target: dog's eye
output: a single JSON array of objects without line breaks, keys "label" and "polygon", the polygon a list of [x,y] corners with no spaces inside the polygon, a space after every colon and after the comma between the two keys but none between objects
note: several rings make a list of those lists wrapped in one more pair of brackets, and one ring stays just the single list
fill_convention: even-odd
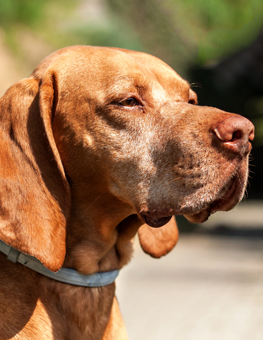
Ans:
[{"label": "dog's eye", "polygon": [[131,97],[125,100],[120,102],[119,104],[123,106],[129,107],[133,107],[139,104],[139,102],[133,97]]}]

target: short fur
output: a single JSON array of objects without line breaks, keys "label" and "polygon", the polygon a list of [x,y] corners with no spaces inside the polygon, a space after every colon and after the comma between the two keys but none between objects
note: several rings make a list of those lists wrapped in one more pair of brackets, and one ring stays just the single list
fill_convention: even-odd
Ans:
[{"label": "short fur", "polygon": [[[21,251],[36,257],[48,268],[55,272],[63,266],[88,274],[121,268],[130,261],[132,253],[132,240],[139,229],[141,247],[154,258],[168,253],[177,242],[178,232],[173,215],[183,214],[191,221],[203,222],[213,211],[230,209],[242,198],[247,180],[248,158],[250,147],[249,138],[253,140],[253,125],[245,118],[213,108],[197,106],[197,98],[187,82],[161,60],[147,54],[119,49],[82,46],[74,46],[57,51],[43,60],[30,77],[12,86],[0,100],[0,239]],[[0,340],[12,339],[125,340],[127,336],[116,299],[114,284],[99,288],[81,288],[57,282],[10,261],[0,253]]]}]

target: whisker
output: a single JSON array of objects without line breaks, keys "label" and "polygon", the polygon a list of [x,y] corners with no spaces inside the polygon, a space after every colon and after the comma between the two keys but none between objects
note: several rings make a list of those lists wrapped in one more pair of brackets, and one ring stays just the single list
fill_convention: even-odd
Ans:
[{"label": "whisker", "polygon": [[99,199],[102,194],[102,193],[98,195],[86,209],[87,212],[90,208],[95,202],[96,201]]},{"label": "whisker", "polygon": [[169,184],[181,178],[182,177],[179,177],[175,179],[167,183]]},{"label": "whisker", "polygon": [[197,87],[203,89],[203,88],[202,84],[198,83],[194,83],[190,84],[191,89],[193,87]]},{"label": "whisker", "polygon": [[171,168],[165,172],[163,173],[166,174],[174,170],[175,167],[173,167]]}]

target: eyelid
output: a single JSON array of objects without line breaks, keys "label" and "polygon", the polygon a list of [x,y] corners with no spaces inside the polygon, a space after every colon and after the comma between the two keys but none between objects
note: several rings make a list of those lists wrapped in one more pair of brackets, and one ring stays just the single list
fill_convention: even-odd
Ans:
[{"label": "eyelid", "polygon": [[[127,107],[132,107],[137,106],[141,104],[138,100],[138,99],[133,96],[129,97],[126,99],[120,101],[119,104]],[[128,105],[125,105],[125,101],[126,102],[128,102],[130,99],[132,102],[130,106],[129,103],[126,103]]]},{"label": "eyelid", "polygon": [[[126,94],[112,95],[111,99],[110,97],[107,104],[107,105],[122,106],[123,108],[127,107],[129,109],[134,108],[132,107],[144,108],[145,104],[144,100],[136,93],[132,93],[127,92]],[[120,103],[124,102],[126,100],[130,99],[128,98],[133,98],[136,100],[136,104],[133,106],[125,106]]]}]

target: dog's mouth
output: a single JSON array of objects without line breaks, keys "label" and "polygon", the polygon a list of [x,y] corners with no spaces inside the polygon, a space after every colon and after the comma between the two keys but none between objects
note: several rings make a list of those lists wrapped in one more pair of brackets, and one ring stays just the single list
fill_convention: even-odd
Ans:
[{"label": "dog's mouth", "polygon": [[173,215],[167,216],[159,216],[161,215],[160,213],[158,217],[158,213],[153,214],[147,213],[141,213],[140,215],[143,221],[148,225],[154,228],[158,228],[163,226],[169,222]]},{"label": "dog's mouth", "polygon": [[210,215],[218,211],[227,211],[231,209],[242,199],[243,193],[243,185],[241,185],[240,180],[238,174],[232,178],[226,186],[222,189],[220,195],[219,193],[219,198],[217,198],[205,209],[199,212],[192,214],[183,214],[190,222],[195,223],[200,223],[204,222],[208,219]]},{"label": "dog's mouth", "polygon": [[141,211],[139,215],[143,222],[154,228],[158,228],[163,226],[169,222],[173,215],[184,215],[190,222],[195,223],[200,223],[204,222],[208,219],[210,215],[218,211],[227,211],[233,208],[242,198],[244,190],[244,186],[245,180],[240,178],[240,173],[238,173],[232,177],[220,191],[215,199],[207,206],[201,210],[197,211],[189,212],[189,207],[187,212],[181,211],[174,211],[170,209],[159,211]]}]

